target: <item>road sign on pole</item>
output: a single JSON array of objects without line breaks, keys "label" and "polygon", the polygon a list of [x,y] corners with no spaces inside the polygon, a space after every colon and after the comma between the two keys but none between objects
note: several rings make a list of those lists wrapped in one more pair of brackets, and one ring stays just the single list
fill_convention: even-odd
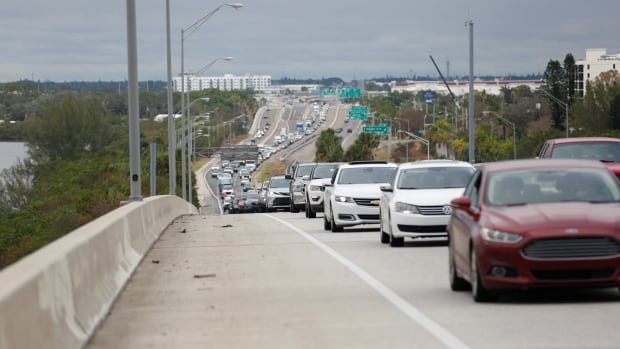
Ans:
[{"label": "road sign on pole", "polygon": [[367,120],[368,116],[368,107],[366,106],[352,106],[348,114],[348,118],[354,120]]},{"label": "road sign on pole", "polygon": [[344,87],[346,88],[340,88],[338,91],[339,98],[360,98],[361,96],[361,90],[358,88],[348,88]]},{"label": "road sign on pole", "polygon": [[429,101],[436,98],[437,93],[436,92],[431,90],[428,90],[423,92],[423,98],[427,101]]},{"label": "road sign on pole", "polygon": [[362,131],[365,133],[367,133],[379,135],[388,135],[388,129],[387,125],[383,124],[384,125],[367,126],[363,126]]}]

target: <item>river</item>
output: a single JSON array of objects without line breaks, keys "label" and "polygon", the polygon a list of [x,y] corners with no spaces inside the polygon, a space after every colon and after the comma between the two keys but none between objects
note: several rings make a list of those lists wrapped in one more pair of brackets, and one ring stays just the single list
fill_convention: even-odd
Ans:
[{"label": "river", "polygon": [[17,163],[19,159],[23,159],[27,158],[27,148],[24,142],[0,142],[0,171],[4,169],[9,168]]}]

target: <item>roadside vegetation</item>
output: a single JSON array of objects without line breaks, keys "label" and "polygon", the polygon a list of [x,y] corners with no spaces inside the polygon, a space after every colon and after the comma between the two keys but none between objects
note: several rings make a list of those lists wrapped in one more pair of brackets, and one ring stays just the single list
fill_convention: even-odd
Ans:
[{"label": "roadside vegetation", "polygon": [[[0,85],[0,140],[27,142],[31,157],[0,173],[0,269],[56,239],[118,207],[129,195],[128,123],[126,94],[108,91],[39,90],[33,83],[18,82]],[[475,162],[512,159],[515,144],[517,158],[534,158],[545,139],[566,136],[564,103],[569,106],[569,135],[574,136],[603,136],[620,137],[620,76],[615,72],[604,73],[588,87],[585,99],[576,98],[570,77],[574,75],[574,59],[568,54],[563,63],[551,59],[545,71],[545,88],[560,104],[540,91],[532,91],[525,87],[503,90],[499,96],[475,93]],[[385,136],[360,134],[355,143],[345,151],[341,146],[341,137],[332,130],[323,131],[317,139],[315,161],[328,162],[379,159],[400,162],[425,159],[428,150],[431,158],[441,158],[453,153],[456,159],[468,161],[467,96],[454,100],[448,96],[438,96],[433,102],[431,115],[421,94],[403,93],[389,93],[383,96],[347,101],[368,106],[377,123],[387,123],[394,130],[406,131],[429,140],[430,149],[419,142],[400,144],[395,140],[387,153]],[[251,92],[207,90],[191,93],[190,100],[209,98],[192,105],[191,113],[200,123],[198,128],[204,136],[196,138],[197,154],[209,153],[209,148],[227,144],[235,135],[246,134],[259,103]],[[166,93],[142,92],[140,96],[142,196],[149,195],[149,144],[156,143],[156,193],[168,193],[167,122],[154,122],[156,114],[167,114]],[[274,174],[283,174],[287,164],[275,161],[263,164],[261,174],[265,177],[254,179],[259,183]],[[177,193],[181,191],[180,150],[177,154]],[[513,130],[496,115],[513,123],[516,138],[513,144]],[[394,132],[394,138],[408,139],[406,132]],[[174,111],[180,111],[180,97],[176,94]],[[192,195],[197,204],[198,195]]]},{"label": "roadside vegetation", "polygon": [[[0,173],[0,269],[75,229],[119,207],[129,196],[129,163],[128,124],[126,96],[121,96],[116,93],[90,93],[62,91],[42,94],[32,93],[26,103],[37,108],[28,109],[22,120],[6,119],[0,126],[0,140],[5,141],[20,141],[28,144],[29,158]],[[165,103],[167,97],[164,92],[156,97],[144,92],[139,99],[156,106],[150,118],[141,118],[141,192],[143,196],[149,195],[149,144],[157,144],[156,167],[156,193],[169,193],[167,141],[167,122],[153,122],[154,115],[167,113]],[[211,116],[205,127],[232,119],[241,114],[254,115],[257,104],[250,92],[224,92],[213,90],[190,96],[192,99],[210,97],[208,102],[194,108],[193,114],[200,115],[209,111]],[[243,129],[230,126],[213,133],[212,146],[217,146],[229,138],[228,131],[242,133]],[[5,89],[23,86],[18,84],[6,87],[0,95],[0,106],[16,102],[15,96],[21,96],[22,90],[12,92]],[[177,152],[177,192],[181,192],[180,150]],[[204,146],[196,141],[197,150]]]}]

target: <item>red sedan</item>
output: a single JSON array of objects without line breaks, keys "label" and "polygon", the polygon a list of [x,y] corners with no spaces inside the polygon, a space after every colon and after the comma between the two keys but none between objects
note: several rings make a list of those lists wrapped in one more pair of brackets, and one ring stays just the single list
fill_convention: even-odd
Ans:
[{"label": "red sedan", "polygon": [[546,287],[620,287],[620,182],[603,163],[593,160],[569,160],[543,159],[511,161],[483,164],[473,176],[462,197],[452,200],[453,212],[448,226],[450,286],[455,291],[470,289],[476,302],[493,300],[499,291]]}]

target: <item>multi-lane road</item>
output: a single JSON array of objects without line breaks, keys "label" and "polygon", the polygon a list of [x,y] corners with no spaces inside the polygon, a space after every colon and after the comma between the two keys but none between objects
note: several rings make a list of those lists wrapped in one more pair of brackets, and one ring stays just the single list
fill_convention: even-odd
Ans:
[{"label": "multi-lane road", "polygon": [[364,226],[335,233],[323,230],[322,215],[310,220],[301,213],[270,213],[223,215],[214,210],[204,210],[205,214],[179,218],[163,234],[146,257],[88,347],[94,348],[620,348],[620,334],[616,322],[620,309],[620,292],[616,289],[567,290],[557,289],[507,294],[494,303],[475,303],[468,292],[451,292],[448,282],[447,243],[443,240],[408,240],[401,249],[380,244],[378,226]]},{"label": "multi-lane road", "polygon": [[616,322],[620,309],[620,295],[617,289],[589,290],[552,290],[505,295],[498,303],[476,304],[467,292],[454,293],[448,287],[446,241],[436,240],[407,241],[403,248],[391,248],[380,243],[376,225],[347,230],[340,234],[322,230],[322,218],[308,219],[301,213],[270,213],[184,217],[176,220],[153,246],[89,347],[96,348],[453,348],[618,348],[620,337]]}]

